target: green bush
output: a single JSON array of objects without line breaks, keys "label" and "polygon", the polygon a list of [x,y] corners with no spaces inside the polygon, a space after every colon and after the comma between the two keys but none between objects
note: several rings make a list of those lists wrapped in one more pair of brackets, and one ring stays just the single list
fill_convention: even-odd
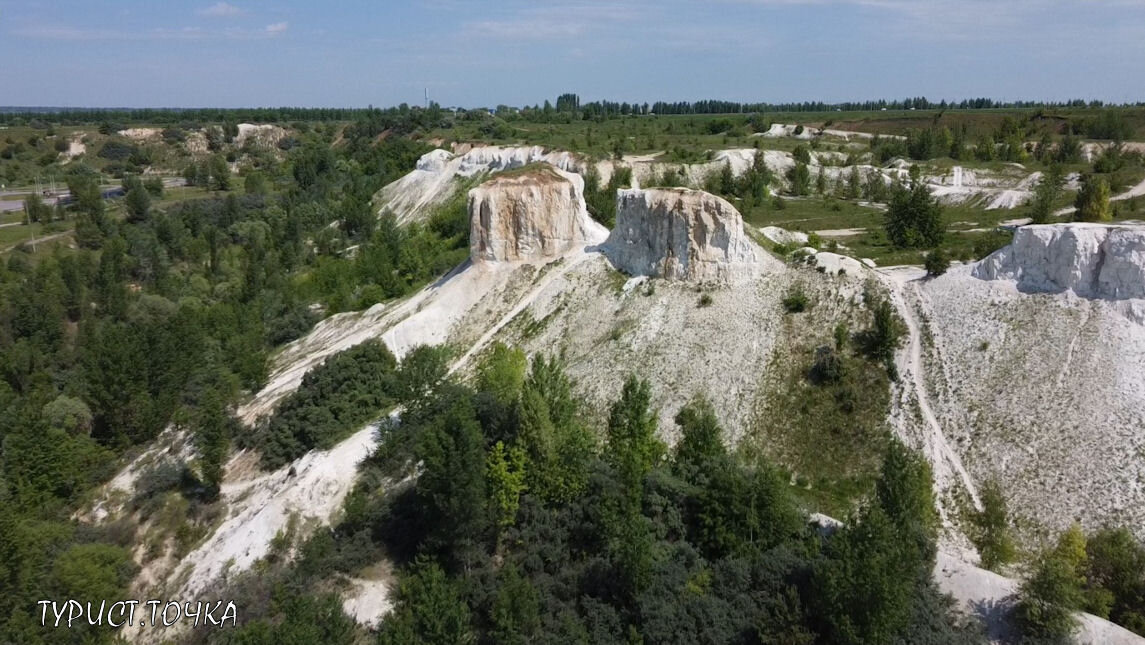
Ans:
[{"label": "green bush", "polygon": [[815,358],[809,373],[810,380],[818,385],[839,383],[843,378],[845,371],[845,364],[838,350],[834,347],[825,345],[817,348],[815,352]]},{"label": "green bush", "polygon": [[951,262],[949,256],[944,249],[938,248],[928,253],[923,264],[928,276],[935,277],[943,275],[949,268]]},{"label": "green bush", "polygon": [[328,449],[394,403],[399,388],[395,374],[396,360],[381,341],[370,341],[334,355],[306,374],[297,390],[280,404],[274,415],[256,434],[255,445],[262,453],[261,463],[264,468],[271,469],[280,467],[313,449]]},{"label": "green bush", "polygon": [[791,288],[781,302],[786,312],[791,313],[799,313],[804,311],[809,307],[810,303],[809,299],[802,287],[797,285]]}]

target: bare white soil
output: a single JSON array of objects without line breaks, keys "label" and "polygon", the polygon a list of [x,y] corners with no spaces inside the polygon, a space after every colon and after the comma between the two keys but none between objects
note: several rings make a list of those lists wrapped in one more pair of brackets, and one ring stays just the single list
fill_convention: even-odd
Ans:
[{"label": "bare white soil", "polygon": [[969,266],[958,266],[940,278],[918,282],[903,292],[908,306],[917,313],[924,338],[925,385],[934,416],[975,482],[998,478],[1028,537],[1037,537],[1039,526],[1058,531],[1079,519],[1088,530],[1107,524],[1125,525],[1145,537],[1145,397],[1145,328],[1124,314],[1124,302],[1079,298],[1071,294],[1021,294],[1012,282],[979,280],[969,275]]}]

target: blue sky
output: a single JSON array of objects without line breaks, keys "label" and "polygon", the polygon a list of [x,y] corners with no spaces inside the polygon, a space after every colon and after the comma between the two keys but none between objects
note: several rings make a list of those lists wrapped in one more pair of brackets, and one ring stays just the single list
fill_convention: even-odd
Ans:
[{"label": "blue sky", "polygon": [[1116,102],[1145,100],[1145,0],[564,0],[463,0],[347,1],[239,0],[190,2],[125,0],[0,1],[0,105],[119,106],[384,106],[422,101],[423,87],[443,106],[531,105],[572,90],[587,100],[604,98],[623,101],[722,99],[746,101],[841,100],[925,95],[932,100],[984,96],[1002,99],[1098,98]]}]

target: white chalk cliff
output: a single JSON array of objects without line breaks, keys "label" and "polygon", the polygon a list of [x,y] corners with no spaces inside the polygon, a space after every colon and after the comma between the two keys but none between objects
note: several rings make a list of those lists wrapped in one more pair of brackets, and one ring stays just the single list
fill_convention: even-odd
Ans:
[{"label": "white chalk cliff", "polygon": [[519,147],[479,146],[459,155],[440,148],[425,154],[418,160],[415,170],[382,188],[376,199],[382,212],[388,211],[395,214],[399,222],[406,223],[430,212],[431,208],[449,198],[455,192],[455,179],[473,177],[481,173],[493,173],[522,167],[534,163],[543,162],[564,170],[574,171],[580,169],[580,163],[575,156],[567,152],[547,152],[539,146]]},{"label": "white chalk cliff", "polygon": [[616,225],[604,246],[604,252],[617,268],[631,275],[641,275],[697,282],[736,282],[759,275],[765,255],[745,234],[741,215],[729,202],[703,191],[677,188],[641,190],[635,189],[618,191]]},{"label": "white chalk cliff", "polygon": [[1120,300],[1145,298],[1145,227],[1088,223],[1025,226],[1017,230],[1012,243],[983,260],[972,270],[975,277],[988,280],[1006,279],[1015,281],[1020,290],[1053,293],[1071,291],[1080,297]]},{"label": "white chalk cliff", "polygon": [[502,261],[530,261],[556,257],[576,247],[600,242],[608,232],[589,217],[583,195],[584,182],[580,176],[542,164],[535,169],[505,176],[497,176],[469,192],[468,209],[470,216],[470,243],[471,259],[475,262]]}]

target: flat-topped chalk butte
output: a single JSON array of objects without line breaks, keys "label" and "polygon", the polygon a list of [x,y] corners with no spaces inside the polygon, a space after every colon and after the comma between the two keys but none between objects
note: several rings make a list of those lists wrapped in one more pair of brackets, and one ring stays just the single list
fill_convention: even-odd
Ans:
[{"label": "flat-topped chalk butte", "polygon": [[631,275],[641,275],[693,282],[735,282],[752,278],[779,263],[768,256],[745,234],[741,214],[726,200],[702,191],[680,188],[632,189],[618,191],[616,225],[602,249],[617,268]]},{"label": "flat-topped chalk butte", "polygon": [[607,230],[592,220],[588,214],[583,195],[584,181],[579,175],[568,173],[546,164],[540,164],[497,176],[469,192],[468,210],[470,217],[470,255],[473,262],[531,261],[557,257],[574,248],[601,242],[607,235]]}]

